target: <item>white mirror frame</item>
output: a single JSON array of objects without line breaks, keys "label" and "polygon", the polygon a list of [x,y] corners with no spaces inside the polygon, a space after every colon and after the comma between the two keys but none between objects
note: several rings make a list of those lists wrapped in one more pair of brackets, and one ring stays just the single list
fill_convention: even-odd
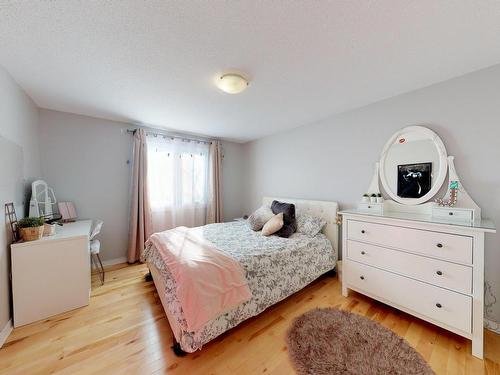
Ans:
[{"label": "white mirror frame", "polygon": [[[386,193],[396,202],[406,205],[418,205],[426,202],[433,198],[441,188],[445,180],[448,167],[447,152],[443,142],[437,134],[428,128],[421,126],[409,126],[397,131],[388,141],[384,147],[380,159],[379,178]],[[440,167],[434,178],[434,183],[429,192],[420,198],[402,198],[392,191],[385,175],[385,161],[387,152],[393,144],[395,140],[403,134],[411,131],[415,132],[415,131],[423,133],[429,137],[435,144],[439,154]]]}]

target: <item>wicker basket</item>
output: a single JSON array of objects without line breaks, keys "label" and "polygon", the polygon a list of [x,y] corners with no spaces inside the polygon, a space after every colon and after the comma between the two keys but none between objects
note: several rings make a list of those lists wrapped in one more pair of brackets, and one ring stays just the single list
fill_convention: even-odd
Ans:
[{"label": "wicker basket", "polygon": [[31,241],[41,239],[43,235],[44,230],[44,226],[38,226],[40,227],[35,227],[19,228],[20,234],[21,234],[21,238],[25,241]]}]

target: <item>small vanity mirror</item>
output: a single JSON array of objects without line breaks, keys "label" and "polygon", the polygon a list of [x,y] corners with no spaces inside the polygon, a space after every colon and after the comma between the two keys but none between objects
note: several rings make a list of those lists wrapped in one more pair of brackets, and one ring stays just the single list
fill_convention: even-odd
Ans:
[{"label": "small vanity mirror", "polygon": [[400,130],[393,135],[384,147],[380,160],[380,180],[385,191],[394,201],[407,205],[417,205],[429,201],[439,191],[446,177],[448,165],[447,160],[447,154],[444,144],[437,134],[431,130],[420,126],[411,126]]}]

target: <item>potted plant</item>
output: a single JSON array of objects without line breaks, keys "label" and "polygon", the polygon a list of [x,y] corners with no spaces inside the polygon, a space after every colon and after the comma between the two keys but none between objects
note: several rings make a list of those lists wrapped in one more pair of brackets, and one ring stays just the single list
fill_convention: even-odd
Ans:
[{"label": "potted plant", "polygon": [[377,201],[377,194],[373,193],[372,195],[371,193],[370,202],[372,203],[376,203]]},{"label": "potted plant", "polygon": [[383,198],[381,194],[382,193],[378,193],[377,195],[376,202],[379,203],[383,203]]},{"label": "potted plant", "polygon": [[44,225],[45,221],[43,218],[37,217],[28,217],[22,219],[18,221],[17,226],[18,226],[21,237],[24,241],[31,241],[36,240],[42,238],[44,229]]},{"label": "potted plant", "polygon": [[370,201],[370,198],[368,193],[365,193],[364,195],[363,193],[362,202],[367,203],[371,202]]}]

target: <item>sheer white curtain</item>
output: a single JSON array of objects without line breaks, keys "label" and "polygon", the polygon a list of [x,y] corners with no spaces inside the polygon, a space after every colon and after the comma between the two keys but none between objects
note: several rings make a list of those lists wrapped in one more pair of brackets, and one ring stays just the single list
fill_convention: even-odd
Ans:
[{"label": "sheer white curtain", "polygon": [[147,135],[148,163],[148,186],[153,232],[159,232],[179,226],[185,226],[192,227],[206,224],[208,196],[209,162],[209,143],[190,141],[159,135]]}]

